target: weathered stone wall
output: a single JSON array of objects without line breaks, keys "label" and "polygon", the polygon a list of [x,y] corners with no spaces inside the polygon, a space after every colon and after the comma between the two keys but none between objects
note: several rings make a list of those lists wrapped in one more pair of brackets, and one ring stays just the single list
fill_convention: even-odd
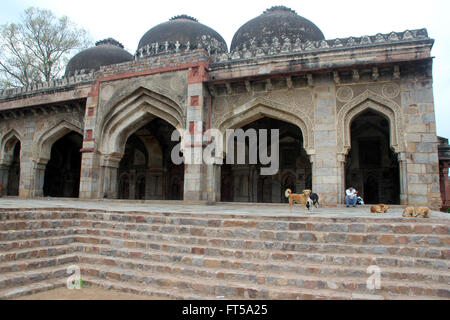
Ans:
[{"label": "weathered stone wall", "polygon": [[432,80],[429,75],[431,71],[427,70],[427,74],[422,75],[418,74],[413,74],[404,79],[401,83],[401,91],[402,105],[405,115],[405,136],[408,188],[408,203],[413,204],[430,204],[436,208],[440,208],[442,204],[439,185],[439,172],[438,143],[436,133],[435,111],[434,106]]},{"label": "weathered stone wall", "polygon": [[53,143],[70,131],[74,131],[82,134],[83,130],[84,109],[55,107],[52,111],[48,111],[48,113],[25,114],[21,117],[0,122],[0,136],[2,139],[2,157],[5,153],[5,145],[9,139],[14,137],[21,142],[20,163],[20,183],[19,196],[24,197],[42,196],[43,180],[43,174],[45,170],[45,166],[50,158],[50,154]]},{"label": "weathered stone wall", "polygon": [[[430,57],[433,40],[428,38],[424,30],[341,40],[323,41],[300,48],[289,46],[263,54],[210,56],[206,50],[166,51],[162,54],[144,56],[142,51],[135,61],[103,67],[97,73],[85,75],[67,86],[63,82],[59,87],[37,86],[36,89],[7,93],[0,102],[2,149],[15,129],[21,144],[21,196],[41,196],[43,174],[52,144],[69,131],[79,132],[84,136],[80,194],[81,198],[117,197],[118,168],[127,138],[157,116],[177,128],[186,128],[192,133],[201,133],[210,128],[217,128],[223,132],[227,129],[241,127],[263,117],[278,119],[299,126],[303,135],[303,146],[312,164],[313,188],[327,204],[342,203],[345,187],[345,161],[351,147],[350,126],[353,119],[368,109],[374,110],[390,121],[390,146],[397,155],[400,163],[401,197],[402,204],[426,204],[436,207],[440,206],[438,159]],[[184,200],[207,200],[215,203],[220,197],[220,165],[185,165]],[[194,141],[190,146],[195,158],[201,158],[205,145],[203,141]],[[83,100],[83,110],[71,107],[69,99]]]},{"label": "weathered stone wall", "polygon": [[[81,197],[88,198],[107,197],[117,197],[117,170],[127,138],[141,127],[156,117],[163,119],[177,129],[185,129],[192,120],[203,122],[203,95],[201,91],[205,67],[199,67],[199,63],[205,59],[205,52],[201,49],[188,54],[182,53],[151,57],[137,61],[101,68],[100,72],[96,74],[97,80],[88,99],[86,122],[86,136],[83,147]],[[192,79],[200,75],[196,84]],[[191,74],[193,70],[198,70],[196,75]],[[197,189],[199,184],[195,183]],[[192,105],[193,100],[197,101]]]}]

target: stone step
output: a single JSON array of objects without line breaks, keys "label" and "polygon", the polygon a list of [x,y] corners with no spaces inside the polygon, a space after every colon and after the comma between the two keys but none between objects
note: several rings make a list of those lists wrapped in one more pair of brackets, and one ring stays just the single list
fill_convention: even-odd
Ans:
[{"label": "stone step", "polygon": [[55,280],[48,280],[40,282],[28,284],[23,286],[17,286],[17,287],[0,290],[0,299],[13,299],[48,291],[64,287],[66,286],[66,279],[57,279]]},{"label": "stone step", "polygon": [[[144,285],[126,283],[121,281],[107,280],[83,275],[82,279],[85,284],[96,286],[109,290],[113,290],[125,293],[134,294],[142,296],[155,297],[159,299],[170,300],[219,300],[219,298],[215,296],[210,296],[199,293],[196,294],[191,292],[175,288],[165,289],[150,286],[146,284]],[[230,300],[234,300],[231,297]]]},{"label": "stone step", "polygon": [[182,236],[195,237],[195,239],[224,239],[224,241],[240,240],[245,241],[255,240],[279,242],[284,241],[306,243],[341,243],[358,244],[391,245],[389,246],[399,245],[445,247],[450,247],[450,236],[445,235],[424,235],[416,234],[412,235],[372,234],[343,233],[333,232],[299,231],[282,231],[278,232],[268,231],[250,231],[243,229],[234,229],[222,230],[219,228],[197,228],[175,227],[173,228],[153,226],[141,226],[134,230],[124,225],[120,226],[113,224],[104,224],[89,228],[87,234],[102,235],[106,234],[131,239],[156,238],[173,236],[175,237]]},{"label": "stone step", "polygon": [[[229,247],[235,249],[248,249],[298,251],[329,252],[361,253],[386,254],[416,257],[422,257],[438,259],[449,259],[450,251],[445,247],[420,247],[411,245],[391,246],[380,244],[376,245],[366,244],[352,244],[329,242],[290,242],[269,240],[265,241],[226,239],[210,239],[205,237],[183,236],[166,236],[138,233],[123,233],[112,230],[108,231],[102,230],[91,230],[90,233],[105,234],[105,236],[87,235],[77,235],[65,237],[53,237],[46,239],[34,239],[28,240],[6,241],[0,243],[0,252],[8,252],[21,249],[41,247],[45,246],[49,247],[77,242],[99,243],[103,241],[120,243],[126,246],[135,246],[155,248],[179,243],[186,244],[191,244],[197,246],[191,250],[204,251],[204,248],[196,248],[205,246],[222,247]],[[151,238],[146,240],[136,239],[132,239],[132,234],[137,238]],[[313,236],[309,239],[313,241]],[[151,240],[156,237],[156,241]]]},{"label": "stone step", "polygon": [[[231,295],[227,296],[221,295],[206,295],[199,292],[195,292],[172,287],[169,289],[165,289],[149,284],[126,283],[122,281],[117,281],[113,279],[103,279],[99,280],[93,277],[83,275],[83,278],[85,282],[108,289],[111,289],[127,293],[131,293],[139,295],[163,297],[168,299],[183,300],[201,300],[206,301],[229,300],[251,300],[249,293],[244,291],[244,295],[237,297]],[[314,290],[296,290],[296,293],[291,293],[291,295],[296,295],[299,299],[302,298],[305,300],[320,299],[327,299],[325,298],[345,300],[349,295],[339,295],[339,293],[329,294],[331,292]],[[272,290],[274,295],[283,296],[281,291]],[[284,294],[286,301],[291,299],[288,294]],[[218,290],[218,292],[225,289],[221,286]],[[366,297],[366,299],[370,299],[370,297]],[[266,298],[267,301],[270,298]]]},{"label": "stone step", "polygon": [[[428,235],[414,234],[394,235],[381,233],[371,234],[340,232],[292,231],[252,231],[244,229],[235,228],[231,229],[209,228],[203,228],[175,227],[160,225],[145,225],[133,224],[133,225],[117,223],[105,222],[100,223],[87,221],[81,221],[82,227],[72,227],[65,229],[36,229],[16,231],[4,231],[0,232],[0,240],[11,241],[64,235],[94,233],[100,233],[105,229],[112,233],[122,236],[137,235],[133,238],[146,237],[145,232],[156,232],[164,234],[190,235],[194,236],[205,237],[247,239],[251,239],[287,241],[293,242],[297,241],[304,242],[331,242],[359,244],[370,244],[403,245],[409,244],[427,246],[429,245],[446,247],[450,246],[450,235]],[[6,251],[5,247],[6,243],[0,246],[0,250]]]},{"label": "stone step", "polygon": [[0,231],[16,231],[29,230],[50,229],[54,229],[67,228],[71,227],[78,226],[81,220],[76,219],[72,220],[66,219],[68,220],[51,220],[45,219],[47,220],[19,220],[5,221],[0,224]]},{"label": "stone step", "polygon": [[10,252],[16,250],[27,249],[31,249],[39,247],[52,247],[67,244],[73,243],[76,241],[75,238],[78,235],[71,235],[69,236],[55,237],[36,239],[20,240],[8,241],[4,241],[0,242],[0,254],[6,252]]},{"label": "stone step", "polygon": [[249,230],[286,231],[309,231],[332,232],[371,233],[423,234],[450,235],[448,222],[444,222],[438,223],[437,221],[419,220],[398,222],[394,219],[382,222],[378,219],[374,219],[365,222],[357,221],[343,222],[338,219],[329,219],[325,221],[304,220],[298,221],[284,221],[283,219],[271,220],[263,220],[253,217],[249,220],[243,220],[235,219],[223,220],[218,217],[216,219],[194,218],[171,216],[164,217],[123,215],[95,214],[87,213],[84,218],[75,218],[72,220],[57,219],[31,220],[16,220],[6,221],[0,225],[0,230],[6,231],[13,230],[24,230],[44,228],[57,228],[75,226],[81,226],[88,227],[95,223],[124,223],[135,229],[139,226],[149,224],[168,227],[169,226],[186,226],[208,228],[219,228],[222,230],[230,228],[239,228]]},{"label": "stone step", "polygon": [[[141,270],[153,272],[162,272],[175,273],[185,272],[192,275],[219,277],[226,280],[243,281],[252,281],[260,284],[277,282],[277,276],[282,277],[314,277],[326,282],[328,278],[343,280],[348,279],[355,279],[366,281],[369,276],[367,269],[356,266],[346,267],[323,264],[308,264],[268,263],[264,261],[255,262],[242,260],[225,260],[184,256],[181,260],[170,262],[160,262],[138,257],[132,254],[126,257],[120,255],[112,256],[104,256],[100,254],[81,253],[79,262],[120,268]],[[381,269],[382,280],[423,282],[450,285],[450,273],[446,271],[433,272],[426,269],[382,267]]]},{"label": "stone step", "polygon": [[[285,223],[296,222],[320,222],[336,224],[339,223],[354,223],[358,224],[365,223],[393,223],[408,224],[412,222],[415,224],[440,224],[448,228],[448,221],[442,218],[422,219],[406,219],[401,216],[401,209],[398,209],[399,217],[386,217],[378,215],[371,217],[347,217],[345,209],[342,210],[342,217],[328,217],[314,216],[314,212],[307,216],[294,216],[286,212],[286,216],[258,216],[242,214],[221,214],[204,212],[200,213],[186,212],[166,213],[168,212],[144,212],[136,211],[132,212],[108,211],[97,209],[54,208],[40,208],[38,209],[0,209],[0,220],[58,219],[58,217],[65,219],[89,219],[102,220],[128,222],[152,222],[163,221],[160,223],[167,223],[166,218],[173,219],[204,220],[208,221],[213,224],[220,223],[225,224],[229,223],[228,220],[244,220],[252,221],[256,223],[267,222],[281,222]],[[205,225],[205,222],[200,222],[199,225]]]},{"label": "stone step", "polygon": [[158,241],[154,241],[150,239],[144,240],[126,239],[118,237],[106,236],[87,235],[85,236],[75,236],[76,242],[95,244],[108,244],[130,248],[143,248],[182,253],[192,253],[200,255],[247,256],[248,259],[256,258],[271,259],[283,261],[291,259],[293,254],[301,252],[328,253],[354,253],[380,255],[391,255],[407,257],[425,258],[450,260],[449,252],[446,248],[432,247],[398,246],[376,245],[361,245],[334,243],[294,243],[270,241],[242,241],[218,239],[207,239],[203,238],[194,245],[189,244],[198,240],[200,238],[192,237],[174,237],[170,240]]},{"label": "stone step", "polygon": [[[28,245],[36,243],[44,238],[63,236],[91,234],[96,235],[106,235],[131,239],[153,239],[158,241],[165,240],[173,241],[173,239],[169,239],[171,234],[175,234],[172,238],[180,237],[185,235],[196,236],[189,238],[188,242],[194,245],[208,241],[213,241],[206,238],[213,237],[217,237],[220,239],[212,239],[220,242],[245,241],[248,248],[252,243],[264,248],[258,241],[246,241],[248,239],[254,239],[266,241],[272,241],[281,247],[283,241],[306,243],[346,243],[353,244],[394,245],[403,245],[410,244],[416,246],[421,246],[448,247],[450,240],[450,236],[403,235],[399,236],[384,234],[362,234],[340,233],[306,232],[285,232],[257,231],[250,232],[242,229],[227,230],[223,230],[216,228],[203,229],[199,228],[191,229],[182,227],[174,228],[160,228],[153,226],[142,226],[138,227],[139,231],[129,231],[126,225],[116,225],[108,223],[101,223],[103,224],[90,228],[83,228],[79,227],[64,229],[49,229],[31,230],[12,232],[0,232],[0,239],[5,240],[0,246],[0,251],[8,251],[19,246],[24,244],[23,240],[29,240]],[[107,227],[116,229],[102,229]]]},{"label": "stone step", "polygon": [[20,249],[10,251],[5,253],[0,253],[0,263],[2,264],[12,262],[21,262],[25,260],[32,259],[54,257],[56,257],[68,254],[74,254],[78,250],[77,246],[74,246],[75,243],[71,242],[71,243],[60,245],[39,247]]},{"label": "stone step", "polygon": [[[118,291],[140,295],[148,295],[165,296],[169,299],[184,300],[226,300],[250,300],[249,298],[241,297],[237,298],[233,297],[215,296],[211,296],[211,297],[199,294],[194,296],[189,292],[178,290],[172,288],[168,290],[154,289],[147,285],[131,284],[113,280],[100,280],[87,276],[83,277],[85,283],[88,283],[108,289],[112,289]],[[362,294],[351,294],[353,295],[343,294],[339,296],[336,292],[329,296],[327,291],[311,290],[303,290],[299,297],[299,291],[285,295],[285,299],[291,300],[294,298],[301,298],[310,300],[314,298],[319,299],[354,300],[382,300],[384,297],[378,295]],[[446,300],[446,299],[424,296],[415,296],[413,297],[397,295],[391,295],[388,299],[395,300],[417,300],[421,301],[426,300]],[[282,296],[282,293],[274,291],[274,295]]]},{"label": "stone step", "polygon": [[[76,243],[77,251],[97,254],[105,256],[115,256],[129,258],[140,258],[153,261],[169,263],[174,262],[186,261],[200,265],[207,264],[209,260],[221,262],[221,267],[247,268],[247,263],[263,264],[265,263],[285,265],[289,263],[344,266],[358,266],[364,268],[374,265],[382,267],[413,268],[428,269],[432,272],[448,271],[449,262],[435,259],[401,257],[385,255],[376,256],[365,254],[321,253],[307,252],[293,252],[289,260],[280,260],[279,257],[287,252],[279,251],[273,251],[270,255],[258,256],[257,252],[248,250],[244,252],[240,251],[236,252],[231,250],[206,251],[203,255],[196,254],[189,251],[184,252],[147,248],[128,248],[121,246],[102,244],[86,244]],[[231,261],[239,261],[231,265]],[[270,258],[273,256],[277,257],[275,259]]]},{"label": "stone step", "polygon": [[73,263],[79,262],[79,253],[71,253],[69,254],[65,254],[35,259],[15,260],[11,262],[6,262],[0,263],[0,274],[11,272],[27,271],[32,270],[36,270],[42,268],[51,267]]},{"label": "stone step", "polygon": [[[326,283],[319,278],[299,277],[291,279],[285,277],[283,282],[275,284],[261,284],[245,283],[241,280],[237,281],[232,281],[225,279],[200,277],[183,274],[174,274],[149,272],[134,270],[126,270],[122,268],[113,268],[90,264],[81,264],[81,274],[93,277],[133,283],[134,284],[153,284],[165,288],[177,288],[203,294],[239,298],[264,299],[292,299],[291,293],[297,294],[296,299],[303,294],[302,290],[311,290],[319,297],[321,290],[329,295],[322,298],[329,298],[336,295],[342,297],[350,297],[354,294],[374,294],[387,298],[391,295],[402,295],[407,296],[422,295],[448,299],[450,298],[449,286],[423,283],[384,281],[381,290],[372,291],[367,289],[365,281],[347,280],[343,289],[333,289],[325,288]],[[334,281],[339,284],[339,279]]]},{"label": "stone step", "polygon": [[69,236],[77,234],[86,234],[88,229],[84,228],[74,227],[67,228],[47,229],[34,229],[14,231],[0,231],[0,241],[10,241],[31,239],[36,240],[42,238]]},{"label": "stone step", "polygon": [[65,278],[66,279],[71,275],[67,273],[67,268],[73,264],[70,263],[66,265],[60,265],[52,267],[41,268],[36,270],[31,270],[14,272],[6,273],[0,275],[0,290],[4,290],[10,288],[15,288],[23,286],[28,286],[29,284],[46,281],[51,281],[57,279]]}]

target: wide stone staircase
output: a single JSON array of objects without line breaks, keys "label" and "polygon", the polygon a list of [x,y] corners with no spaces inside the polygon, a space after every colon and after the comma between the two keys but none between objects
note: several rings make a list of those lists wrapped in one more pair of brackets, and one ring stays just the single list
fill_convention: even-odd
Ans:
[{"label": "wide stone staircase", "polygon": [[[302,299],[450,299],[450,274],[449,270],[450,248],[449,219],[431,219],[425,220],[390,218],[261,217],[223,214],[141,213],[125,213],[78,209],[0,209],[0,299],[9,299],[66,286],[69,265],[79,266],[83,283],[135,294],[147,295],[165,299]],[[373,275],[367,271],[369,266],[376,266],[380,269],[381,289],[370,290],[366,281]]]}]

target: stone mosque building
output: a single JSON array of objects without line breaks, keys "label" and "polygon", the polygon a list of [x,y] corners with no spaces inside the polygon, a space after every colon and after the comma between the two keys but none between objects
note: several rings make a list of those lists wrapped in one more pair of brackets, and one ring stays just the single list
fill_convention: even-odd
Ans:
[{"label": "stone mosque building", "polygon": [[[177,16],[150,29],[141,39],[135,55],[127,52],[117,40],[107,39],[73,57],[68,64],[63,78],[47,83],[37,83],[30,87],[0,91],[0,178],[3,196],[105,199],[174,200],[220,202],[285,203],[284,192],[287,187],[297,192],[310,187],[329,205],[343,204],[345,187],[353,186],[360,191],[367,203],[414,204],[439,208],[450,205],[448,174],[450,152],[447,140],[436,136],[431,53],[434,41],[424,29],[328,40],[318,27],[289,8],[278,6],[271,8],[243,25],[235,34],[229,49],[220,34],[189,16]],[[171,160],[171,151],[178,142],[170,141],[174,129],[185,129],[192,133],[201,133],[211,129],[280,129],[280,169],[275,176],[260,175],[261,165],[221,165],[219,159],[227,154],[216,154],[216,163],[175,165]],[[187,146],[200,155],[209,143],[192,143]]]}]

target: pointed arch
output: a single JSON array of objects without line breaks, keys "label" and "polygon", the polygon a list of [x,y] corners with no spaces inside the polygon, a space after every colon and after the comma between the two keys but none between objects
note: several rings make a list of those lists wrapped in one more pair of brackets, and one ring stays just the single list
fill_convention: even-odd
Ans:
[{"label": "pointed arch", "polygon": [[114,153],[123,154],[126,140],[138,129],[153,119],[158,117],[166,121],[177,129],[184,128],[185,118],[183,109],[176,103],[172,100],[160,94],[143,87],[140,87],[132,93],[126,98],[122,100],[112,107],[100,125],[100,130],[99,149],[102,154],[110,154]]},{"label": "pointed arch", "polygon": [[235,109],[231,112],[226,114],[216,121],[216,127],[223,133],[225,133],[226,129],[234,129],[242,127],[250,123],[265,117],[271,118],[287,122],[298,126],[301,130],[303,137],[303,142],[304,148],[309,155],[314,153],[314,137],[312,133],[313,123],[303,111],[297,108],[293,108],[265,98],[263,97],[259,97]]},{"label": "pointed arch", "polygon": [[42,134],[36,141],[34,148],[34,158],[37,163],[46,163],[50,160],[51,152],[52,147],[54,143],[67,134],[72,131],[77,133],[83,136],[83,132],[82,128],[72,123],[68,123],[65,119]]},{"label": "pointed arch", "polygon": [[397,153],[403,152],[405,148],[403,134],[403,116],[401,108],[398,104],[391,100],[385,98],[367,89],[366,91],[342,107],[337,116],[338,152],[346,156],[351,148],[351,123],[360,114],[369,109],[374,111],[384,116],[389,121],[390,143],[390,147]]},{"label": "pointed arch", "polygon": [[8,165],[13,161],[14,149],[15,145],[19,142],[21,143],[22,141],[21,135],[14,129],[12,129],[4,135],[1,140],[0,145],[0,164],[4,165]]}]

